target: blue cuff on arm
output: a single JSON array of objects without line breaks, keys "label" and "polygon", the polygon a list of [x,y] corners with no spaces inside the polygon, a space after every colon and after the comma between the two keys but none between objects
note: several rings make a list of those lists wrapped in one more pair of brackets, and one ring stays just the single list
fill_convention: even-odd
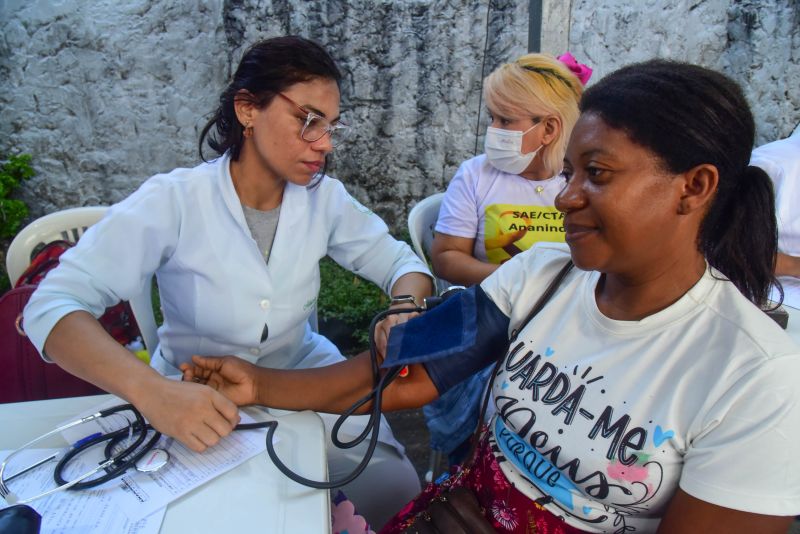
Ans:
[{"label": "blue cuff on arm", "polygon": [[508,345],[508,333],[509,319],[477,284],[446,300],[434,309],[391,329],[383,368],[423,362],[430,377],[440,394],[491,364],[506,352]]}]

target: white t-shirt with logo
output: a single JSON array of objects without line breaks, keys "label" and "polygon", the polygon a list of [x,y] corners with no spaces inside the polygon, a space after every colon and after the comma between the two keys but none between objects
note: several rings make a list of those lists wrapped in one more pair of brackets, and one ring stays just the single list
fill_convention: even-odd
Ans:
[{"label": "white t-shirt with logo", "polygon": [[466,238],[475,239],[473,256],[482,261],[500,264],[539,241],[564,242],[563,215],[553,206],[555,198],[565,184],[563,177],[557,176],[541,181],[534,181],[498,170],[489,163],[485,155],[480,155],[462,163],[449,185],[443,199],[435,230],[440,233]]},{"label": "white t-shirt with logo", "polygon": [[[498,416],[491,422],[493,444],[504,475],[534,501],[546,496],[544,507],[577,528],[592,532],[654,532],[678,486],[694,497],[720,506],[762,514],[793,515],[800,513],[800,462],[797,457],[800,429],[800,350],[781,329],[717,272],[709,269],[697,284],[675,304],[638,322],[607,319],[597,308],[594,292],[600,273],[573,269],[542,312],[521,333],[510,349],[493,388]],[[510,321],[510,330],[520,323],[545,287],[570,256],[566,245],[542,244],[512,259],[480,285]]]}]

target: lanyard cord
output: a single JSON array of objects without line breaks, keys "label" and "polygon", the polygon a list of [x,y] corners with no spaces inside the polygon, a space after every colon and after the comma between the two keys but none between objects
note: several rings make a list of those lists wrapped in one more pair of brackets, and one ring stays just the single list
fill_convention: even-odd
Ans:
[{"label": "lanyard cord", "polygon": [[[419,307],[390,310],[386,310],[377,314],[371,321],[369,329],[369,340],[370,356],[373,378],[373,387],[368,393],[340,415],[332,429],[331,440],[339,448],[352,448],[363,442],[367,435],[370,435],[369,445],[363,459],[350,474],[338,480],[332,481],[316,481],[305,478],[290,470],[278,457],[273,445],[273,438],[278,422],[274,421],[267,422],[268,428],[266,442],[267,451],[276,468],[292,480],[306,486],[318,489],[331,489],[343,486],[350,483],[362,473],[373,456],[378,440],[383,391],[397,378],[403,366],[390,367],[381,377],[380,367],[374,337],[375,328],[378,322],[391,315],[402,313],[423,312],[427,309]],[[356,411],[370,401],[374,402],[369,412],[369,419],[363,432],[357,437],[351,441],[344,442],[339,439],[339,432],[342,426],[350,416],[354,415]]]}]

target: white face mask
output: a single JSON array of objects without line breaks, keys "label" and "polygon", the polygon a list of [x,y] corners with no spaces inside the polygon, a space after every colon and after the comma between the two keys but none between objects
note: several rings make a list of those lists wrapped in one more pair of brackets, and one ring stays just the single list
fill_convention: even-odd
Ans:
[{"label": "white face mask", "polygon": [[542,122],[538,122],[526,131],[507,130],[491,127],[487,127],[484,150],[490,164],[499,170],[512,174],[519,174],[525,170],[544,145],[529,153],[522,154],[522,137]]}]

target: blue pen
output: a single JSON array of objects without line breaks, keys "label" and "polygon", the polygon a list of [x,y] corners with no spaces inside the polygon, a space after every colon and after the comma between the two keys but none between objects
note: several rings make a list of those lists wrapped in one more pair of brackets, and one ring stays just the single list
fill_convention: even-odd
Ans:
[{"label": "blue pen", "polygon": [[75,442],[72,446],[72,448],[77,448],[81,446],[87,442],[93,439],[101,436],[102,434],[101,432],[98,432],[91,434]]}]

